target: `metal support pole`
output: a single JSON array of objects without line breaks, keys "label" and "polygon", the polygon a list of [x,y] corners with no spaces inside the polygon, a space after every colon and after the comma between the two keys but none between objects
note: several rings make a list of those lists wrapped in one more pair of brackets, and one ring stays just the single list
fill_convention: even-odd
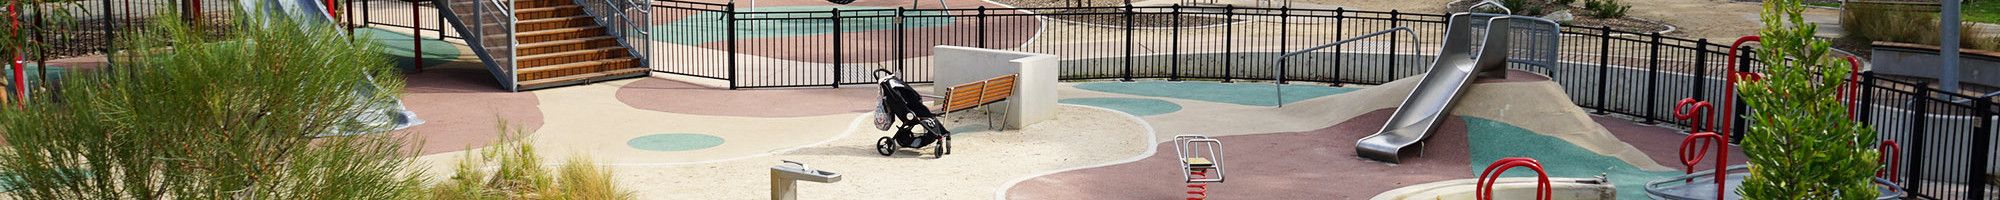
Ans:
[{"label": "metal support pole", "polygon": [[[1914,111],[1908,116],[1911,129],[1910,141],[1902,144],[1909,146],[1908,147],[1911,162],[1909,164],[1907,176],[1904,180],[1909,180],[1905,186],[1907,191],[1919,191],[1923,182],[1918,180],[1922,177],[1925,161],[1921,158],[1926,155],[1927,133],[1926,126],[1928,123],[1928,102],[1926,98],[1932,95],[1932,89],[1928,87],[1917,87],[1916,96],[1910,100],[1908,110]],[[1928,83],[1920,82],[1916,85],[1928,85]]]},{"label": "metal support pole", "polygon": [[977,35],[976,39],[978,43],[977,46],[981,48],[989,48],[987,40],[988,40],[987,21],[987,8],[984,6],[978,6],[977,9],[977,15],[976,19],[978,26],[976,26],[977,31]]},{"label": "metal support pole", "polygon": [[[1224,73],[1222,82],[1227,83],[1232,83],[1234,67],[1235,62],[1233,62],[1235,58],[1233,46],[1234,42],[1233,31],[1233,26],[1225,25],[1224,28],[1223,44],[1225,52],[1223,55],[1223,73]],[[1234,5],[1225,5],[1225,21],[1235,21]]]},{"label": "metal support pole", "polygon": [[1610,41],[1611,43],[1610,28],[1607,26],[1600,26],[1600,42],[1597,79],[1596,83],[1597,89],[1595,101],[1597,108],[1594,114],[1602,115],[1607,113],[1610,106],[1607,100],[1608,93],[1607,78],[1609,69]]},{"label": "metal support pole", "polygon": [[[1968,169],[1977,172],[1983,171],[1987,168],[1991,151],[1991,141],[1993,132],[1992,109],[1991,97],[1982,97],[1982,99],[1974,99],[1976,120],[1972,135],[1973,139],[1970,151],[1970,160]],[[1967,199],[1984,199],[1987,187],[1990,183],[1986,173],[1968,173],[1969,191],[1966,192]]]},{"label": "metal support pole", "polygon": [[[1331,86],[1341,86],[1344,78],[1342,68],[1345,61],[1343,58],[1344,52],[1344,45],[1334,47],[1334,53],[1332,74],[1333,74]],[[1335,9],[1335,16],[1334,14],[1335,24],[1334,30],[1335,35],[1344,35],[1344,14],[1345,12],[1344,7],[1339,7]]]},{"label": "metal support pole", "polygon": [[839,8],[832,8],[830,18],[832,22],[832,37],[831,46],[832,60],[831,65],[833,73],[833,79],[830,84],[833,88],[838,88],[843,81],[842,76],[842,52],[843,34],[840,13]]},{"label": "metal support pole", "polygon": [[[1285,8],[1281,7],[1279,16],[1280,18],[1279,47],[1280,51],[1289,51],[1288,42],[1289,22],[1289,8]],[[1286,77],[1286,73],[1289,67],[1289,63],[1285,62],[1277,62],[1278,66],[1274,66],[1276,77],[1276,84],[1287,84]],[[1282,95],[1282,87],[1276,87],[1275,89]],[[1281,107],[1283,101],[1280,95],[1279,103]]]},{"label": "metal support pole", "polygon": [[[1660,100],[1657,96],[1659,92],[1658,88],[1660,60],[1661,36],[1658,32],[1653,32],[1651,36],[1649,55],[1647,90],[1647,94],[1645,102],[1649,105],[1653,105],[1651,101]],[[1659,107],[1649,106],[1641,106],[1645,108],[1646,118],[1640,123],[1647,124],[1654,124],[1659,117],[1657,113]]]},{"label": "metal support pole", "polygon": [[1182,64],[1180,49],[1181,43],[1180,36],[1182,13],[1180,4],[1172,4],[1172,23],[1175,28],[1171,29],[1171,66],[1172,70],[1170,70],[1171,74],[1169,80],[1172,81],[1180,81],[1181,77],[1181,62]]},{"label": "metal support pole", "polygon": [[[734,90],[740,87],[738,76],[738,64],[739,66],[738,55],[739,51],[738,46],[738,26],[736,18],[736,11],[733,3],[725,4],[724,17],[726,32],[727,64],[727,77],[729,81],[729,89]],[[900,43],[900,24],[898,36]],[[900,50],[898,50],[899,54],[900,57]]]},{"label": "metal support pole", "polygon": [[[1391,32],[1389,36],[1390,37],[1388,46],[1389,50],[1388,54],[1389,58],[1387,62],[1389,76],[1386,76],[1391,80],[1398,78],[1397,67],[1397,60],[1398,43],[1400,35],[1396,32]],[[1398,27],[1400,23],[1400,11],[1391,9],[1390,14],[1390,27]]]},{"label": "metal support pole", "polygon": [[1121,81],[1132,81],[1132,72],[1135,40],[1134,42],[1134,33],[1135,24],[1133,8],[1131,4],[1128,3],[1124,5],[1125,39],[1125,43],[1123,63],[1123,69],[1121,73]]},{"label": "metal support pole", "polygon": [[1697,47],[1695,49],[1695,72],[1691,74],[1695,76],[1691,93],[1691,97],[1700,101],[1706,101],[1706,83],[1708,80],[1706,76],[1708,60],[1708,47],[1709,41],[1705,38],[1698,39]]}]

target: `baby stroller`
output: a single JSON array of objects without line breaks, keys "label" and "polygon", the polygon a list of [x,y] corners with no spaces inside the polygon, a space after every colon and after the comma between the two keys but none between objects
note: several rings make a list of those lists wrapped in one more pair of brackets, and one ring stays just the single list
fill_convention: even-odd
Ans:
[{"label": "baby stroller", "polygon": [[[938,119],[938,115],[933,113],[927,106],[923,105],[923,97],[891,71],[878,69],[871,73],[878,80],[878,84],[882,91],[881,102],[875,112],[875,127],[886,132],[892,125],[897,130],[894,135],[880,138],[876,144],[876,149],[879,154],[886,156],[892,155],[899,148],[921,148],[937,143],[933,150],[935,156],[939,158],[950,153],[949,133]],[[923,132],[919,133],[912,129],[922,127]],[[895,125],[898,121],[902,125]]]}]

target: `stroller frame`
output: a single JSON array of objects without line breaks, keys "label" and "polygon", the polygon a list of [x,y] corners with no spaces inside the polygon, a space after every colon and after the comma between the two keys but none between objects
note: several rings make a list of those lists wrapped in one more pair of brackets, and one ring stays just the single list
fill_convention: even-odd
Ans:
[{"label": "stroller frame", "polygon": [[[933,146],[934,157],[938,158],[951,153],[950,146],[950,133],[938,119],[940,115],[931,112],[929,108],[923,104],[923,97],[910,87],[892,72],[882,69],[878,69],[870,73],[878,80],[878,85],[882,91],[882,96],[877,115],[887,115],[895,120],[882,121],[878,120],[878,128],[889,127],[883,125],[893,125],[897,132],[890,136],[881,137],[876,143],[876,150],[879,155],[890,156],[897,150],[905,148],[921,148],[929,146]],[[919,127],[923,128],[924,132],[916,132],[912,130]],[[895,124],[900,121],[900,125]]]}]

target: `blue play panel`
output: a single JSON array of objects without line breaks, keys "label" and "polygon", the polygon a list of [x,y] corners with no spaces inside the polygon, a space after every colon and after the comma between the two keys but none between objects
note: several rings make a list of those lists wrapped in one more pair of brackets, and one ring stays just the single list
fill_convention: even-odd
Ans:
[{"label": "blue play panel", "polygon": [[[1182,82],[1147,81],[1149,82],[1098,82],[1078,84],[1076,88],[1093,91],[1141,96],[1160,97],[1257,106],[1276,106],[1276,89],[1271,84],[1255,83]],[[1299,101],[1354,91],[1358,89],[1308,85],[1289,84],[1283,86],[1283,101],[1288,104]]]},{"label": "blue play panel", "polygon": [[1127,113],[1136,116],[1148,116],[1164,114],[1175,112],[1183,109],[1180,105],[1167,101],[1155,99],[1135,98],[1070,98],[1059,100],[1059,103],[1083,105],[1109,109]]},{"label": "blue play panel", "polygon": [[[1645,171],[1640,169],[1614,157],[1595,153],[1559,138],[1543,135],[1502,122],[1473,117],[1459,116],[1466,121],[1472,170],[1471,174],[1476,176],[1486,165],[1505,157],[1528,157],[1539,160],[1550,177],[1592,177],[1605,174],[1618,190],[1619,199],[1650,199],[1645,195],[1644,184],[1648,182],[1677,176],[1683,173],[1675,171]],[[1506,172],[1503,176],[1510,177],[1534,177],[1532,170],[1519,169]]]},{"label": "blue play panel", "polygon": [[[821,13],[809,14],[800,13],[795,16],[786,16],[782,14],[739,14],[738,17],[753,18],[779,18],[796,17],[821,19],[744,20],[737,24],[737,39],[750,39],[817,35],[834,33],[833,20],[827,18],[825,12],[837,8],[841,10],[858,10],[895,9],[883,7],[851,6],[784,6],[782,7],[763,7],[749,8],[746,12],[808,12],[817,11]],[[727,40],[727,24],[720,12],[703,12],[667,23],[654,26],[653,40],[686,45],[694,45]],[[896,17],[845,18],[841,22],[840,32],[847,33],[897,29]],[[910,29],[943,26],[953,23],[955,19],[951,17],[903,17],[903,28]],[[937,11],[916,11],[905,14],[910,16],[943,15]],[[879,15],[874,12],[842,12],[843,15]],[[885,11],[881,15],[892,15],[893,11]]]},{"label": "blue play panel", "polygon": [[668,134],[656,134],[643,136],[631,139],[627,141],[627,145],[636,149],[655,151],[689,151],[709,148],[721,145],[725,142],[722,138],[715,136],[703,134],[679,133],[672,133]]}]

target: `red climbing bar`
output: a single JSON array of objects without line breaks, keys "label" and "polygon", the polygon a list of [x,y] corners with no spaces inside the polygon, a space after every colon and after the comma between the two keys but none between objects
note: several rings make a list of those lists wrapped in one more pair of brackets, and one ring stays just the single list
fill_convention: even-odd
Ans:
[{"label": "red climbing bar", "polygon": [[[1735,87],[1739,80],[1739,76],[1752,80],[1762,79],[1753,73],[1741,73],[1737,67],[1737,63],[1738,51],[1746,42],[1761,41],[1761,36],[1743,36],[1732,43],[1728,53],[1725,65],[1729,66],[1725,78],[1724,100],[1723,105],[1724,109],[1723,116],[1727,117],[1732,120],[1736,117],[1737,113],[1734,112],[1736,98]],[[1729,135],[1733,129],[1733,124],[1725,123],[1724,127],[1718,131],[1723,135]]]},{"label": "red climbing bar", "polygon": [[1886,140],[1878,145],[1878,163],[1882,163],[1887,165],[1887,170],[1877,172],[1877,177],[1887,178],[1890,182],[1898,182],[1898,174],[1900,171],[1901,151],[1900,146],[1895,140]]},{"label": "red climbing bar", "polygon": [[1553,197],[1552,188],[1550,180],[1538,161],[1531,158],[1521,157],[1511,157],[1507,158],[1503,158],[1491,164],[1484,170],[1476,181],[1476,187],[1475,194],[1478,200],[1492,200],[1492,184],[1496,184],[1499,177],[1504,171],[1516,167],[1527,167],[1537,173],[1538,181],[1536,196],[1536,200],[1548,200]]}]

